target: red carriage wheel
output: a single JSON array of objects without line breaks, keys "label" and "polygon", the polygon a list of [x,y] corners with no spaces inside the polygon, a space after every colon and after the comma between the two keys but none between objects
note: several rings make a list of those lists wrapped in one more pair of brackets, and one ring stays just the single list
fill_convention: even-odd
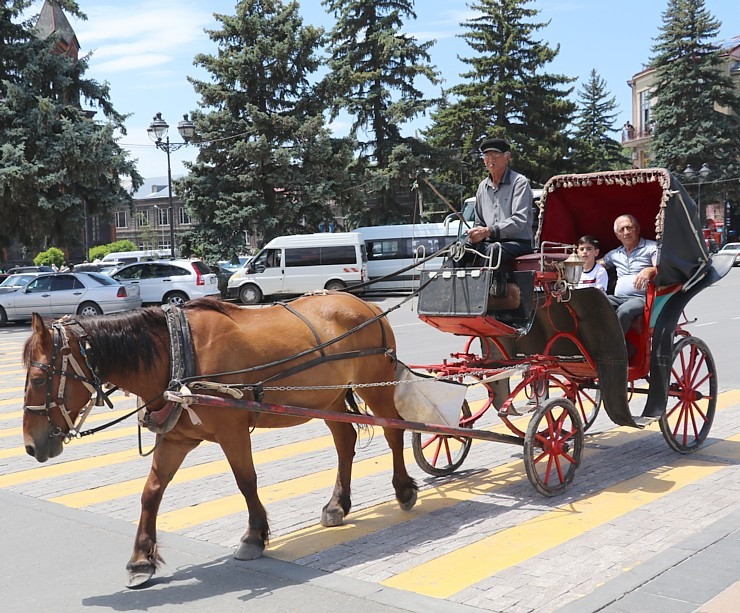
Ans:
[{"label": "red carriage wheel", "polygon": [[574,403],[582,419],[584,432],[588,430],[594,423],[598,415],[601,405],[601,393],[599,389],[590,389],[579,386],[575,386],[575,390],[574,397],[569,399]]},{"label": "red carriage wheel", "polygon": [[695,452],[707,437],[715,415],[717,396],[717,379],[715,365],[711,354],[704,341],[688,335],[675,343],[674,347],[667,407],[660,419],[659,424],[664,437],[670,447],[679,452],[685,454]]},{"label": "red carriage wheel", "polygon": [[[414,457],[419,467],[427,473],[434,476],[447,476],[461,466],[469,452],[472,442],[471,438],[465,437],[413,432],[412,437],[412,446]],[[464,421],[471,417],[471,410],[466,399],[461,408],[461,416],[460,427],[472,428],[472,421]]]},{"label": "red carriage wheel", "polygon": [[531,483],[537,491],[546,496],[553,496],[565,491],[572,481],[580,463],[583,446],[584,430],[579,412],[571,401],[563,397],[550,399],[538,407],[531,417],[524,441],[524,459],[527,475]]}]

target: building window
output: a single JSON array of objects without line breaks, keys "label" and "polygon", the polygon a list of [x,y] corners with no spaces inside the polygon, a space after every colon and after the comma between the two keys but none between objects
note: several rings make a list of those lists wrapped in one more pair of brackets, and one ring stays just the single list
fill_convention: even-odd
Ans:
[{"label": "building window", "polygon": [[127,211],[115,211],[115,224],[116,228],[128,228],[127,221]]},{"label": "building window", "polygon": [[169,226],[169,208],[155,206],[154,211],[155,209],[157,220],[157,224],[160,226]]},{"label": "building window", "polygon": [[136,212],[137,227],[145,227],[150,225],[149,214],[149,210],[141,210]]},{"label": "building window", "polygon": [[179,213],[179,225],[187,224],[191,224],[192,222],[191,218],[187,211],[186,211],[185,207],[179,207],[178,211]]},{"label": "building window", "polygon": [[650,106],[651,94],[649,90],[645,90],[639,93],[639,114],[641,125],[637,127],[641,135],[648,135],[651,131],[651,110]]}]

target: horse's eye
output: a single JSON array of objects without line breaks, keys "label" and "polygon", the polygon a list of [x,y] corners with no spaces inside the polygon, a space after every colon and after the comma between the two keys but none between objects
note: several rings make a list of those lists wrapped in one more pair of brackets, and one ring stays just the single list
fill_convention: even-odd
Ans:
[{"label": "horse's eye", "polygon": [[44,376],[39,376],[41,377],[37,377],[31,378],[31,385],[36,388],[45,386],[46,381],[46,377]]}]

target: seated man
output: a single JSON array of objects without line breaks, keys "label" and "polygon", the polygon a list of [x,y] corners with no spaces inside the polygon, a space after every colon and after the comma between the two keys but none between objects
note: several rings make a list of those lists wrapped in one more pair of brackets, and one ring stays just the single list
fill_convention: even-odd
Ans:
[{"label": "seated man", "polygon": [[607,253],[601,262],[604,266],[616,268],[617,281],[614,295],[608,295],[608,300],[615,307],[620,326],[625,334],[635,318],[644,311],[646,291],[651,279],[656,275],[657,245],[655,241],[641,238],[639,224],[632,215],[621,215],[614,221],[614,232],[623,245]]},{"label": "seated man", "polygon": [[[508,142],[500,138],[488,138],[483,140],[479,148],[489,176],[482,180],[477,188],[475,211],[475,226],[467,230],[468,240],[486,254],[500,245],[502,262],[506,262],[518,256],[532,253],[533,195],[527,178],[509,168],[511,154]],[[498,253],[494,253],[493,262],[498,261]]]}]

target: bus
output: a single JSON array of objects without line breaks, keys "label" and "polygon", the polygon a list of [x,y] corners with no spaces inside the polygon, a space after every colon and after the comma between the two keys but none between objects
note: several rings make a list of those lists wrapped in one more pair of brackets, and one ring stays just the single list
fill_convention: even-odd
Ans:
[{"label": "bus", "polygon": [[[366,248],[368,280],[372,281],[391,274],[413,265],[418,260],[437,252],[457,239],[459,230],[460,221],[455,220],[442,223],[407,224],[364,227],[357,228],[353,231],[361,236]],[[418,287],[422,271],[436,270],[440,268],[443,262],[443,257],[438,257],[403,273],[373,284],[367,287],[366,292],[387,291],[408,291]]]}]

